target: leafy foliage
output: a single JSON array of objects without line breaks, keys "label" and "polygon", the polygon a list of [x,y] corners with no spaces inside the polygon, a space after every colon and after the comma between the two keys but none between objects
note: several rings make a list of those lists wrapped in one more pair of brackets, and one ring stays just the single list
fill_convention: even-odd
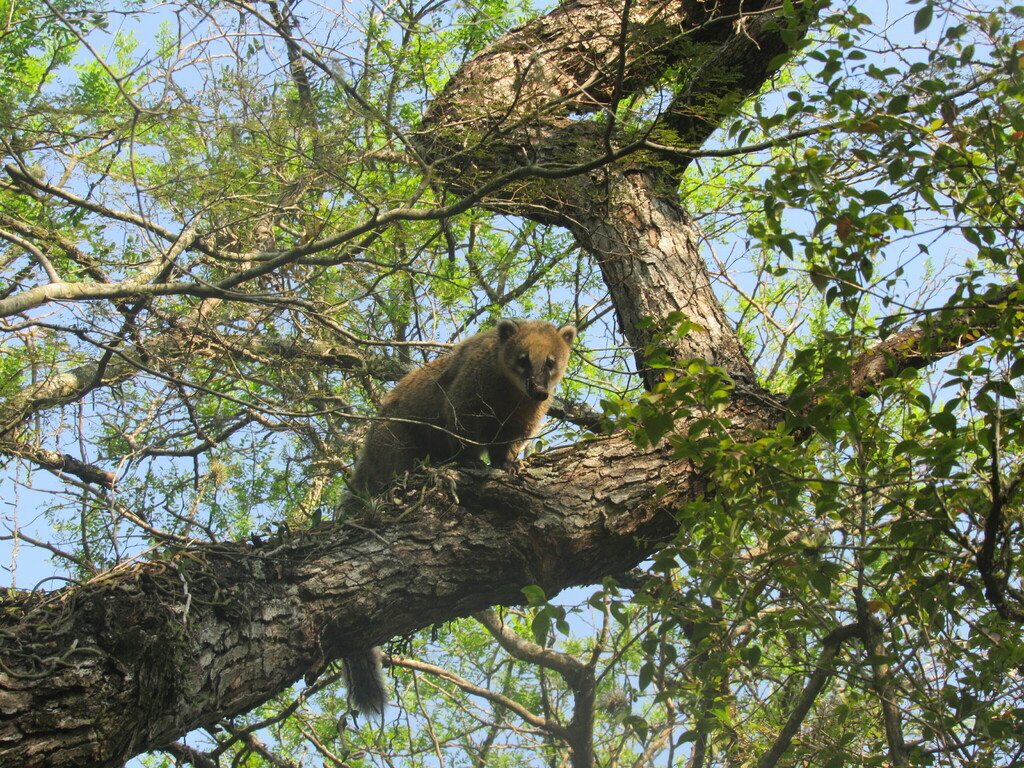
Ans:
[{"label": "leafy foliage", "polygon": [[[380,724],[351,724],[338,669],[194,739],[216,764],[563,764],[581,719],[599,764],[769,764],[816,765],[1011,765],[1022,761],[1022,488],[1021,221],[1023,9],[924,1],[900,7],[887,28],[868,4],[836,6],[818,21],[778,80],[750,103],[734,106],[729,121],[705,148],[667,146],[678,136],[660,129],[660,108],[688,86],[682,71],[597,120],[617,139],[650,142],[626,163],[697,157],[677,181],[712,244],[717,277],[763,385],[785,398],[785,423],[742,435],[724,414],[739,382],[702,360],[675,360],[670,342],[700,328],[685,316],[652,319],[662,333],[641,356],[661,382],[642,394],[596,259],[560,230],[475,207],[444,189],[409,137],[454,70],[537,10],[508,2],[371,4],[334,11],[308,4],[180,4],[112,9],[49,1],[7,3],[0,43],[0,131],[8,164],[0,192],[0,453],[11,474],[3,486],[12,587],[40,581],[27,547],[51,561],[53,576],[80,582],[174,542],[229,540],[333,517],[363,424],[395,377],[502,315],[575,321],[586,332],[562,393],[571,404],[602,408],[609,427],[630,430],[639,448],[668,442],[678,460],[696,464],[715,493],[677,511],[678,535],[637,573],[620,574],[588,592],[558,598],[528,589],[522,608],[501,613],[502,625],[525,645],[511,652],[470,619],[394,642],[396,706]],[[942,364],[900,370],[862,387],[867,356],[894,339],[889,356],[915,354]],[[48,464],[44,451],[67,453],[116,474],[116,491]],[[154,767],[190,760],[181,744],[142,759]],[[565,421],[542,436],[547,445],[581,438]],[[940,346],[924,330],[956,328],[955,342]],[[797,737],[781,743],[788,723],[800,712]]]}]

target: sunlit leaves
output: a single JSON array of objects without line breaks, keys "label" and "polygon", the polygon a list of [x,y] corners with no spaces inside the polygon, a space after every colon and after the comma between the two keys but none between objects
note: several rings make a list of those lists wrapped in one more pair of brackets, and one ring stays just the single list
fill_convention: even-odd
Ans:
[{"label": "sunlit leaves", "polygon": [[[888,757],[878,694],[869,682],[883,659],[898,678],[896,702],[921,763],[954,744],[967,745],[963,761],[982,766],[1015,749],[1013,718],[1019,715],[1019,629],[1000,616],[979,576],[979,551],[994,540],[990,582],[1012,586],[1020,580],[1022,412],[1020,296],[987,289],[988,282],[1021,281],[1021,11],[970,11],[922,1],[902,10],[896,31],[880,30],[874,7],[836,6],[807,37],[788,25],[780,34],[804,55],[752,105],[739,105],[714,158],[700,158],[681,187],[708,237],[742,233],[708,263],[735,292],[734,315],[768,395],[702,360],[674,360],[669,342],[702,329],[680,312],[640,356],[659,382],[646,394],[624,390],[634,351],[619,347],[610,319],[602,356],[581,347],[563,392],[605,398],[608,425],[629,430],[640,449],[664,445],[699,472],[709,496],[669,511],[679,531],[620,592],[607,584],[587,605],[609,629],[580,638],[580,611],[532,589],[508,624],[531,643],[599,662],[599,762],[638,763],[651,745],[672,744],[676,763],[702,749],[720,763],[764,755],[819,663],[822,643],[836,627],[882,625],[882,649],[846,642],[786,761],[811,765],[882,764]],[[97,30],[105,19],[60,5],[65,23],[29,2],[5,6],[16,33],[0,37],[1,116],[10,155],[86,202],[73,204],[13,183],[2,190],[3,212],[17,227],[3,256],[4,297],[57,279],[98,285],[127,278],[166,257],[159,280],[180,283],[171,295],[52,306],[11,326],[0,362],[0,395],[82,368],[89,372],[134,369],[115,383],[90,378],[72,398],[38,403],[22,434],[118,468],[116,494],[67,483],[48,511],[57,545],[79,575],[134,557],[164,533],[208,539],[263,535],[280,524],[301,528],[331,515],[341,500],[360,429],[389,385],[377,371],[420,363],[504,313],[601,324],[612,316],[598,268],[563,232],[474,209],[442,221],[410,219],[347,241],[337,236],[397,206],[432,212],[453,200],[405,140],[453,70],[532,10],[503,0],[459,4],[373,3],[330,10],[302,5],[288,34],[243,6],[182,7],[152,35],[108,34],[84,52],[71,32]],[[390,722],[381,741],[409,740],[408,764],[437,764],[456,743],[477,763],[501,764],[474,730],[479,724],[535,739],[520,723],[440,676],[403,674],[398,691],[421,722]],[[554,673],[506,658],[480,631],[460,626],[407,642],[552,722],[571,719],[570,687]],[[941,349],[920,347],[932,366],[862,381],[876,343],[914,325],[962,329]],[[325,691],[320,707],[273,729],[285,755],[308,735],[353,760],[332,720],[343,708],[336,684]],[[738,435],[724,416],[739,388],[779,410],[782,427]],[[602,120],[644,127],[660,94],[609,110]],[[563,745],[553,738],[516,764],[561,761]],[[673,490],[663,481],[648,502],[661,505]],[[668,130],[652,137],[672,145],[682,139]],[[791,2],[780,16],[784,26],[798,17]],[[683,73],[674,71],[663,86],[670,94]]]},{"label": "sunlit leaves", "polygon": [[[714,419],[700,421],[699,373],[678,362],[657,391],[637,404],[638,435],[693,448],[686,456],[714,468],[715,502],[679,509],[680,539],[664,556],[665,611],[716,627],[712,615],[730,617],[717,626],[719,660],[707,654],[708,683],[675,689],[692,710],[704,705],[695,690],[714,700],[716,670],[724,668],[733,688],[760,702],[754,720],[785,709],[814,665],[814,642],[835,626],[873,616],[882,626],[889,650],[877,658],[855,643],[847,648],[830,695],[820,701],[791,756],[816,764],[849,764],[851,745],[871,743],[880,755],[888,748],[868,689],[857,687],[881,659],[898,668],[906,694],[899,704],[909,742],[924,743],[962,729],[962,738],[979,738],[971,760],[990,766],[1020,746],[1003,724],[1020,691],[999,689],[1003,654],[1020,653],[1019,629],[996,611],[991,584],[1020,583],[1021,430],[1020,313],[1011,286],[1021,279],[1019,156],[1021,146],[1018,11],[997,10],[952,19],[941,3],[918,3],[904,19],[906,30],[938,40],[926,55],[910,52],[895,66],[860,50],[862,17],[834,17],[841,30],[807,55],[808,87],[774,94],[733,125],[729,137],[739,145],[812,125],[821,131],[785,141],[747,177],[750,242],[761,258],[750,280],[733,277],[745,320],[770,314],[774,325],[759,334],[799,348],[788,356],[789,430],[734,442]],[[964,324],[958,351],[923,375],[907,370],[863,392],[856,387],[859,367],[874,344],[913,323]],[[1000,544],[999,570],[985,586],[978,551],[993,536]],[[772,687],[742,674],[753,664],[785,671],[791,684]],[[945,265],[945,284],[935,283],[936,260]],[[800,309],[787,314],[784,301],[801,296]],[[776,369],[765,385],[780,389]],[[667,564],[670,551],[678,558],[679,571]],[[1014,508],[1010,519],[1000,517],[1002,505]]]},{"label": "sunlit leaves", "polygon": [[728,403],[732,383],[724,371],[709,366],[703,360],[677,361],[672,359],[659,341],[670,335],[683,336],[694,328],[693,323],[679,315],[666,317],[666,329],[645,352],[645,364],[658,372],[660,381],[651,391],[641,395],[631,404],[606,403],[606,416],[617,419],[619,426],[630,425],[636,443],[642,447],[658,445],[665,436],[673,432],[678,421],[684,420],[689,424],[686,435],[674,436],[677,458],[687,458],[699,461],[703,454],[702,445],[708,441],[715,442],[723,426],[719,416]]}]

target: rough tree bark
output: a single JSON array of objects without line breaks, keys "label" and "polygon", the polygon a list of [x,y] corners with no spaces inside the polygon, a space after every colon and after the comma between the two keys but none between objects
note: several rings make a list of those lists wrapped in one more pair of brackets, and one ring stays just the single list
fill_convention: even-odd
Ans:
[{"label": "rough tree bark", "polygon": [[[34,595],[8,601],[0,625],[3,644],[0,678],[0,764],[64,766],[113,765],[130,755],[165,744],[188,731],[250,709],[303,676],[315,676],[327,662],[350,650],[493,605],[521,602],[520,586],[538,583],[553,594],[565,587],[592,582],[634,566],[653,542],[672,533],[671,509],[703,488],[692,467],[668,461],[665,449],[638,454],[628,441],[618,438],[552,454],[537,462],[528,480],[470,472],[450,490],[431,489],[420,503],[420,487],[397,500],[407,510],[401,522],[382,524],[371,532],[333,523],[267,540],[190,547],[165,560],[117,569],[86,585],[46,596]],[[652,503],[658,481],[683,491]]]},{"label": "rough tree bark", "polygon": [[[544,184],[506,185],[482,202],[492,208],[567,228],[600,265],[625,334],[635,350],[643,350],[652,338],[639,321],[681,312],[704,329],[682,339],[675,351],[680,358],[698,358],[722,367],[741,380],[753,381],[750,365],[708,279],[698,235],[676,192],[678,175],[690,160],[683,154],[631,157],[618,163],[602,163],[586,174],[568,173],[595,158],[614,158],[639,137],[620,134],[612,117],[623,100],[652,86],[667,68],[686,64],[688,83],[668,105],[650,132],[670,130],[676,141],[696,148],[726,116],[716,105],[754,94],[773,71],[772,62],[786,50],[780,30],[798,21],[773,0],[663,3],[640,0],[623,4],[601,0],[577,0],[502,37],[457,73],[428,111],[417,139],[423,157],[456,193],[465,193],[488,178],[520,168],[540,166]],[[572,117],[595,112],[606,118],[602,123]]]},{"label": "rough tree bark", "polygon": [[[30,766],[109,766],[254,706],[349,651],[496,604],[520,602],[522,586],[539,585],[549,594],[629,569],[675,532],[672,511],[705,493],[705,480],[691,463],[675,461],[667,447],[639,451],[626,437],[616,436],[557,451],[532,461],[525,479],[472,471],[457,475],[453,486],[431,480],[398,499],[404,515],[369,532],[335,523],[259,541],[179,547],[160,560],[121,567],[79,588],[7,599],[0,625],[0,763]],[[517,168],[530,171],[482,202],[490,207],[567,227],[601,264],[625,333],[638,350],[651,340],[638,319],[683,312],[704,329],[680,340],[674,353],[723,366],[739,384],[729,415],[738,430],[774,425],[783,415],[779,403],[754,386],[750,365],[712,289],[693,228],[672,184],[686,157],[632,157],[579,170],[580,163],[619,157],[614,128],[570,117],[595,112],[612,113],[623,96],[653,86],[668,68],[687,63],[690,80],[661,118],[683,142],[700,143],[723,116],[715,105],[728,96],[750,95],[771,72],[770,63],[781,47],[774,2],[626,2],[572,0],[541,19],[508,34],[463,68],[430,110],[414,143],[424,164],[456,193]],[[885,357],[892,365],[922,365],[923,358],[908,344]],[[864,358],[863,388],[891,371],[868,353]]]}]

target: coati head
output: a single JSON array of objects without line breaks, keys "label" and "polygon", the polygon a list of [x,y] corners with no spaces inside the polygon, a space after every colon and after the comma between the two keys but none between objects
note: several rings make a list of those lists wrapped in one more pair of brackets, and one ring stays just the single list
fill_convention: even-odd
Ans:
[{"label": "coati head", "polygon": [[499,343],[499,358],[504,374],[534,401],[543,402],[553,393],[565,371],[571,345],[577,334],[577,329],[570,324],[557,328],[552,324],[541,321],[519,321],[503,318],[496,327]]}]

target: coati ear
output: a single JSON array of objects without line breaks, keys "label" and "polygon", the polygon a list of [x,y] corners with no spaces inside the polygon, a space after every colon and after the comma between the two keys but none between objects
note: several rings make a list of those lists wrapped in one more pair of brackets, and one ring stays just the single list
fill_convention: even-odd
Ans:
[{"label": "coati ear", "polygon": [[499,321],[496,327],[498,333],[499,341],[504,343],[520,329],[518,323],[514,320],[505,318]]},{"label": "coati ear", "polygon": [[567,344],[571,346],[577,335],[577,328],[572,325],[566,325],[559,328],[558,332],[566,342]]}]

